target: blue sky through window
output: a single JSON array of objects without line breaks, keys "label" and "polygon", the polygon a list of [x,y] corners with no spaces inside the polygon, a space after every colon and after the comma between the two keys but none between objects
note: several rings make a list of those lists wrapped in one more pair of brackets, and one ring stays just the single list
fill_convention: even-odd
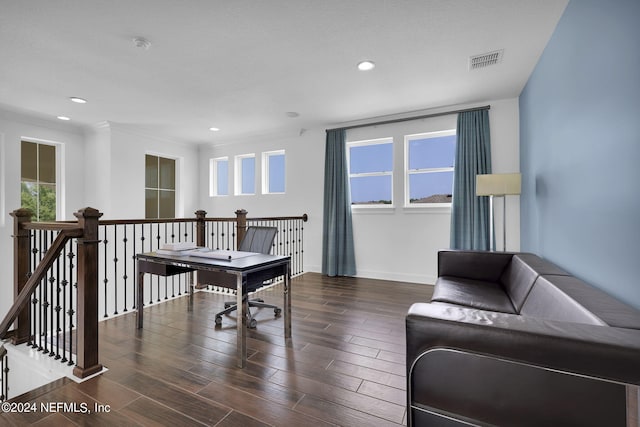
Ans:
[{"label": "blue sky through window", "polygon": [[409,140],[409,169],[419,169],[433,168],[454,167],[456,139],[456,135],[449,135],[449,136],[415,139]]},{"label": "blue sky through window", "polygon": [[229,188],[228,173],[229,172],[228,165],[228,160],[216,160],[216,195],[228,195]]},{"label": "blue sky through window", "polygon": [[255,157],[245,157],[241,159],[241,194],[255,194]]},{"label": "blue sky through window", "polygon": [[269,175],[268,179],[269,187],[268,189],[269,193],[285,193],[285,154],[272,154],[274,155],[269,155],[268,160],[269,164],[268,167]]},{"label": "blue sky through window", "polygon": [[351,198],[352,204],[366,204],[370,203],[377,204],[390,204],[392,201],[392,177],[390,174],[386,175],[382,175],[382,173],[393,171],[393,144],[391,141],[379,144],[359,145],[351,146],[349,154],[350,162],[350,175],[377,173],[381,175],[365,176],[352,176],[350,180],[351,188]]}]

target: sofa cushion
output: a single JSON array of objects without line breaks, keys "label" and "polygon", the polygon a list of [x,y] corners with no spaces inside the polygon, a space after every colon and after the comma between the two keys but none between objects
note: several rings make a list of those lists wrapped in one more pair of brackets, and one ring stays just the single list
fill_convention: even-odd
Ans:
[{"label": "sofa cushion", "polygon": [[[564,291],[567,288],[561,282],[574,289],[577,283],[569,284],[568,281],[581,281],[571,276],[541,276],[536,281],[521,309],[520,314],[524,316],[540,318],[551,320],[600,325],[607,325],[604,321],[595,314],[590,311]],[[578,286],[586,285],[583,283]]]},{"label": "sofa cushion", "polygon": [[[640,329],[640,312],[632,307],[614,298],[602,291],[573,276],[556,276],[550,275],[541,277],[534,287],[525,305],[522,310],[522,314],[538,317],[547,317],[539,315],[541,308],[537,305],[541,303],[542,288],[549,294],[553,294],[557,300],[567,300],[573,302],[573,307],[579,306],[583,310],[599,320],[599,324],[604,324],[614,327]],[[541,288],[533,294],[537,287]],[[542,310],[549,310],[551,306]],[[566,320],[561,318],[556,320]]]},{"label": "sofa cushion", "polygon": [[430,301],[450,303],[485,310],[515,314],[516,312],[514,307],[505,291],[499,283],[454,277],[446,276],[442,276],[437,279],[432,300]]},{"label": "sofa cushion", "polygon": [[522,306],[534,283],[539,275],[568,275],[568,273],[551,263],[546,261],[534,254],[527,253],[515,254],[501,276],[500,281],[510,298],[517,312],[520,312]]},{"label": "sofa cushion", "polygon": [[506,253],[478,251],[448,250],[438,251],[438,276],[451,276],[491,282],[498,282],[506,266],[510,263],[513,253]]}]

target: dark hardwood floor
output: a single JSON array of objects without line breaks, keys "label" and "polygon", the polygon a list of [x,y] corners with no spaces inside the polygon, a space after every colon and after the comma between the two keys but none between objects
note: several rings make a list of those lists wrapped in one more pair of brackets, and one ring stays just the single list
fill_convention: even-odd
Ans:
[{"label": "dark hardwood floor", "polygon": [[[347,278],[328,278],[312,272],[292,280],[293,337],[287,342],[284,338],[282,318],[273,318],[273,309],[257,309],[258,328],[250,331],[248,343],[249,360],[246,369],[235,368],[236,335],[235,316],[224,317],[222,327],[214,328],[214,315],[230,297],[202,292],[195,293],[192,312],[188,310],[188,298],[184,297],[145,309],[145,326],[143,330],[135,330],[135,317],[132,313],[100,323],[100,360],[110,370],[103,375],[79,384],[65,378],[20,397],[21,402],[49,403],[75,404],[77,408],[61,407],[59,412],[47,412],[0,414],[0,425],[72,426],[77,425],[97,426],[160,425],[180,426],[207,425],[224,427],[279,426],[398,426],[406,423],[405,394],[405,336],[404,317],[412,302],[429,300],[433,288],[429,286],[376,280]],[[264,300],[281,305],[281,284],[260,293]]]}]

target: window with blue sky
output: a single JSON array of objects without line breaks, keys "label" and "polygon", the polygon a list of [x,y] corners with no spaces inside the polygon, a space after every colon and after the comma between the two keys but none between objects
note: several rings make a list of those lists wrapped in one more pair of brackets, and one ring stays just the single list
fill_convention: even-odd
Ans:
[{"label": "window with blue sky", "polygon": [[352,205],[379,205],[384,204],[389,205],[393,203],[392,191],[393,173],[393,139],[388,138],[374,140],[353,142],[348,144],[349,171]]},{"label": "window with blue sky", "polygon": [[453,189],[453,180],[456,140],[455,130],[405,136],[405,165],[406,170],[405,179],[405,205],[429,204],[438,203],[451,203],[451,197]]},{"label": "window with blue sky", "polygon": [[222,158],[210,159],[210,196],[225,196],[229,195],[229,164],[228,157],[220,157]]},{"label": "window with blue sky", "polygon": [[235,181],[236,195],[251,195],[255,194],[256,175],[255,174],[255,154],[248,154],[236,156],[235,167]]},{"label": "window with blue sky", "polygon": [[263,153],[263,161],[262,165],[263,177],[263,194],[280,194],[285,193],[285,150],[279,150],[277,151],[267,152]]}]

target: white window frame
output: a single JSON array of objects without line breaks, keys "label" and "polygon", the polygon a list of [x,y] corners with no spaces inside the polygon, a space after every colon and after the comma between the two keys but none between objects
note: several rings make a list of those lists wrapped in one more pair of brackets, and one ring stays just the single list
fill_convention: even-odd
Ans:
[{"label": "white window frame", "polygon": [[404,207],[414,209],[418,208],[427,209],[439,208],[439,209],[451,207],[451,203],[410,203],[410,175],[419,174],[433,173],[454,171],[454,167],[429,168],[413,169],[409,169],[409,141],[417,139],[436,138],[438,137],[456,135],[456,129],[451,129],[449,130],[421,133],[409,135],[405,135],[404,140],[404,181],[405,179],[404,188]]},{"label": "white window frame", "polygon": [[248,153],[250,154],[237,155],[235,156],[234,167],[234,180],[235,196],[248,196],[255,195],[255,190],[257,186],[255,180],[254,183],[254,193],[242,193],[242,160],[248,158],[254,158],[254,181],[258,176],[255,169],[257,166],[255,161],[256,153]]},{"label": "white window frame", "polygon": [[50,145],[55,147],[56,179],[56,221],[62,221],[66,220],[66,199],[65,188],[66,188],[64,180],[65,174],[65,144],[61,142],[29,137],[21,137],[19,141],[23,141],[38,144]]},{"label": "white window frame", "polygon": [[[175,213],[175,217],[179,218],[184,216],[184,204],[182,199],[181,182],[181,174],[182,158],[154,151],[144,151],[145,159],[147,155],[175,161],[174,176],[174,183],[175,189],[173,190],[175,194],[175,202],[174,207]],[[163,189],[158,186],[157,190],[173,191],[169,189]],[[150,187],[146,187],[146,181],[144,189],[155,189]]]},{"label": "white window frame", "polygon": [[[285,150],[279,150],[264,152],[262,154],[262,194],[285,194],[286,190],[286,157]],[[285,160],[284,180],[285,190],[281,192],[269,192],[270,183],[270,179],[269,160],[271,156],[278,156],[280,155],[284,156]]]},{"label": "white window frame", "polygon": [[[347,142],[347,151],[346,159],[349,170],[349,182],[352,178],[363,177],[386,176],[391,176],[391,204],[351,204],[351,209],[390,209],[394,208],[394,173],[393,169],[394,161],[394,141],[393,137],[383,137],[385,138],[380,138]],[[351,148],[355,147],[377,145],[382,145],[385,144],[391,144],[392,148],[392,156],[391,160],[392,168],[390,171],[363,173],[351,173],[350,167],[351,163]]]},{"label": "white window frame", "polygon": [[231,180],[227,179],[227,194],[218,194],[218,163],[225,161],[227,162],[228,179],[230,174],[229,165],[229,159],[228,155],[223,157],[213,158],[210,161],[209,167],[210,175],[209,179],[210,183],[209,196],[212,197],[226,197],[231,194],[229,187]]}]

